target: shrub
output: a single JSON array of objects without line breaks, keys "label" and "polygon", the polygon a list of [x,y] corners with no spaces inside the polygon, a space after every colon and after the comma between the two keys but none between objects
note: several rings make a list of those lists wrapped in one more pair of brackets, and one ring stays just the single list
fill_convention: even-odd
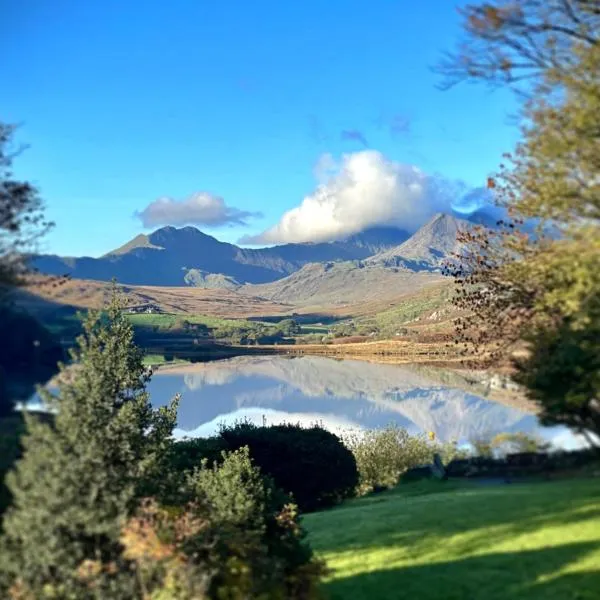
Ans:
[{"label": "shrub", "polygon": [[196,438],[184,439],[176,442],[170,450],[170,468],[182,472],[192,471],[201,465],[204,459],[207,459],[210,466],[222,458],[222,453],[226,448],[225,441],[219,437],[211,437],[209,438]]},{"label": "shrub", "polygon": [[512,453],[534,453],[548,450],[549,445],[542,439],[534,435],[529,435],[522,432],[510,433],[501,433],[489,438],[482,437],[471,441],[475,456],[488,458],[497,457],[503,457]]},{"label": "shrub", "polygon": [[161,502],[168,504],[178,504],[190,499],[185,487],[187,477],[205,461],[211,466],[222,459],[222,452],[227,448],[223,439],[217,437],[209,438],[193,438],[180,440],[170,446],[165,457],[165,467],[162,477],[162,487],[156,498]]},{"label": "shrub", "polygon": [[305,532],[299,525],[295,506],[289,503],[289,498],[276,488],[272,480],[261,475],[260,471],[251,461],[248,447],[229,454],[223,453],[221,464],[209,467],[206,460],[189,479],[189,484],[194,493],[194,502],[203,508],[212,532],[213,557],[211,561],[213,570],[210,597],[225,598],[316,598],[319,576],[325,572],[322,563],[313,559],[312,551],[304,540]]},{"label": "shrub", "polygon": [[354,455],[359,473],[359,481],[356,491],[358,495],[363,495],[377,489],[393,487],[398,484],[402,475],[409,469],[432,462],[434,453],[439,453],[445,464],[459,453],[454,444],[443,444],[436,442],[424,435],[412,436],[406,430],[392,424],[383,429],[377,430],[368,430],[360,433],[348,432],[344,437],[344,442]]},{"label": "shrub", "polygon": [[208,466],[207,461],[188,478],[188,489],[194,500],[180,506],[161,506],[154,498],[146,498],[120,528],[118,552],[111,555],[99,553],[75,563],[66,581],[54,579],[40,588],[26,577],[18,576],[7,583],[4,596],[17,600],[31,600],[39,598],[113,598],[117,600],[172,600],[207,600],[211,598],[266,598],[298,600],[312,600],[320,597],[318,587],[320,577],[326,572],[322,562],[315,559],[301,527],[294,507],[252,463],[247,448],[221,457],[221,465]]},{"label": "shrub", "polygon": [[291,495],[301,510],[306,512],[332,506],[351,496],[358,482],[358,474],[355,460],[352,454],[336,435],[318,426],[307,428],[289,424],[266,427],[259,427],[249,423],[240,423],[230,427],[223,427],[220,432],[220,436],[225,442],[229,450],[236,450],[244,446],[249,447],[252,458],[261,471],[272,478],[277,486]]},{"label": "shrub", "polygon": [[25,431],[25,426],[21,414],[15,411],[14,415],[10,417],[0,418],[0,522],[1,524],[2,515],[11,503],[12,499],[12,495],[5,483],[5,476],[12,468],[22,453],[20,438]]},{"label": "shrub", "polygon": [[485,437],[479,437],[471,440],[471,444],[473,448],[474,455],[478,457],[482,457],[489,458],[493,456],[493,449],[492,445],[491,440]]}]

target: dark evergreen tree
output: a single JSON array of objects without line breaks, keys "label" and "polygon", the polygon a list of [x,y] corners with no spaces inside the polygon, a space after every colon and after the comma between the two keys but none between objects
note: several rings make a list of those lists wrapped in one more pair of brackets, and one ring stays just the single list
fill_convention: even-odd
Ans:
[{"label": "dark evergreen tree", "polygon": [[[152,409],[145,386],[150,376],[142,361],[142,351],[133,344],[133,328],[122,312],[122,304],[113,290],[113,299],[106,312],[91,311],[85,321],[83,334],[77,339],[77,347],[72,352],[73,364],[67,368],[62,363],[58,395],[42,390],[42,399],[55,416],[51,424],[27,416],[28,433],[23,437],[24,455],[7,479],[14,503],[4,517],[4,580],[34,598],[113,598],[130,597],[135,584],[124,564],[119,540],[122,526],[135,510],[140,497],[156,491],[163,459],[167,453],[176,419],[177,398],[166,407]],[[78,574],[90,560],[113,567],[94,579],[95,586],[92,591]]]}]

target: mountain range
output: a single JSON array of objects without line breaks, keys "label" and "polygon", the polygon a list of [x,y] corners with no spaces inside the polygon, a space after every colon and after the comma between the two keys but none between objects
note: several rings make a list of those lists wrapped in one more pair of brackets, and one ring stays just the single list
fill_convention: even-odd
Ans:
[{"label": "mountain range", "polygon": [[115,278],[121,284],[160,286],[191,286],[207,288],[222,288],[234,290],[244,286],[260,288],[252,293],[265,292],[266,297],[273,297],[267,285],[276,282],[279,287],[305,281],[316,273],[335,275],[357,269],[417,272],[439,272],[443,258],[456,247],[456,231],[469,223],[454,216],[439,213],[411,236],[406,232],[394,227],[371,228],[342,240],[322,243],[295,243],[257,249],[244,248],[218,240],[193,227],[176,228],[171,226],[161,228],[148,235],[139,235],[124,245],[98,258],[84,257],[62,257],[54,255],[38,255],[33,260],[33,266],[42,273],[54,275],[69,274],[72,278],[105,281]]}]

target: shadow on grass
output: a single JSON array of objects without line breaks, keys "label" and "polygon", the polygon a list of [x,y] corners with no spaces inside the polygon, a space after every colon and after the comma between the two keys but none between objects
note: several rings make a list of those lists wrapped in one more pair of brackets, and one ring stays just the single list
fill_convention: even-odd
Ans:
[{"label": "shadow on grass", "polygon": [[[410,485],[406,484],[406,492],[394,491],[351,503],[333,511],[308,517],[309,529],[315,533],[310,537],[320,553],[333,553],[401,546],[412,548],[415,552],[438,553],[440,543],[455,536],[452,542],[452,553],[473,553],[487,549],[492,539],[495,544],[550,527],[558,527],[597,519],[600,523],[600,488],[592,479],[549,484],[544,483],[484,488],[475,486],[459,489],[451,485],[446,493],[432,493],[430,489],[416,496],[410,494]],[[438,484],[441,491],[445,484]]]},{"label": "shadow on grass", "polygon": [[595,541],[565,545],[555,548],[505,553],[496,553],[459,560],[373,571],[331,581],[325,585],[326,594],[332,599],[361,600],[365,599],[458,600],[597,600],[600,596],[600,568],[581,572],[563,572],[569,564],[582,559],[600,547]]}]

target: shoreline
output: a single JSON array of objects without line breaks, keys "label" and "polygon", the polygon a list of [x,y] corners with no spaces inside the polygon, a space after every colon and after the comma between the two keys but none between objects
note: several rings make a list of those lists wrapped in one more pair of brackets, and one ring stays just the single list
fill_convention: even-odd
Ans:
[{"label": "shoreline", "polygon": [[[147,354],[165,355],[172,354],[176,364],[202,362],[208,362],[241,356],[320,356],[334,358],[341,358],[386,364],[419,364],[463,370],[487,371],[480,358],[465,358],[455,351],[449,350],[448,345],[390,340],[362,342],[339,344],[289,344],[252,346],[244,345],[208,345],[187,351],[165,352],[159,347],[146,347]],[[163,361],[152,366],[157,370],[171,367],[171,361]]]},{"label": "shoreline", "polygon": [[[498,384],[499,371],[486,369],[475,361],[466,361],[456,355],[445,360],[439,354],[406,352],[372,352],[373,346],[380,349],[383,344],[389,347],[390,342],[335,345],[298,345],[293,352],[294,346],[262,346],[260,351],[235,353],[194,361],[182,361],[153,366],[153,373],[168,375],[183,375],[191,372],[200,365],[229,359],[256,356],[269,356],[293,358],[312,356],[337,360],[354,360],[383,365],[413,366],[417,369],[433,369],[428,375],[432,380],[442,386],[458,388],[488,400],[531,414],[537,414],[540,410],[534,403],[526,398],[523,393],[511,388],[510,384],[505,386]],[[371,344],[371,352],[364,349],[362,353],[353,352],[351,346],[365,346]],[[446,377],[438,378],[435,373],[445,373]],[[322,351],[332,347],[334,351]],[[391,342],[395,346],[403,343]]]}]

